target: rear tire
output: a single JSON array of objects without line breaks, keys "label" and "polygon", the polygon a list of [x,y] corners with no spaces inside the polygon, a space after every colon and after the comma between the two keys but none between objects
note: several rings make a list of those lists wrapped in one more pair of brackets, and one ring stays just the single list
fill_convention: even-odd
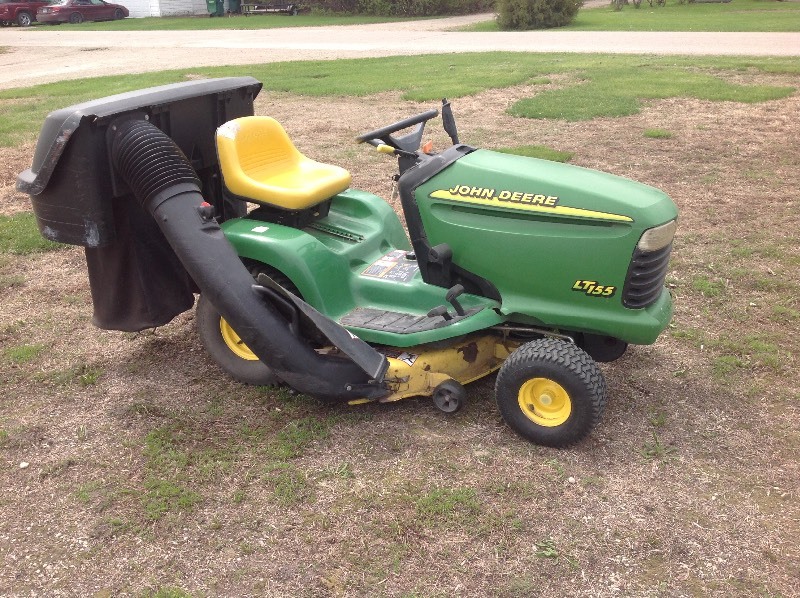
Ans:
[{"label": "rear tire", "polygon": [[259,360],[241,340],[208,299],[202,294],[198,301],[196,312],[196,323],[199,336],[206,350],[219,367],[235,380],[245,384],[261,386],[269,386],[276,385],[281,382],[268,366]]},{"label": "rear tire", "polygon": [[72,24],[78,24],[83,23],[84,19],[81,13],[76,12],[71,14],[69,18],[69,22]]},{"label": "rear tire", "polygon": [[27,12],[23,11],[18,14],[16,21],[20,27],[27,27],[31,25],[33,20],[32,15]]},{"label": "rear tire", "polygon": [[[281,380],[242,342],[238,335],[219,313],[212,303],[201,294],[196,309],[196,323],[198,334],[205,349],[220,368],[236,381],[246,384],[260,386],[272,386],[280,384]],[[299,296],[299,292],[292,282],[280,272],[261,263],[248,268],[255,279],[262,273],[266,274],[291,293]]]},{"label": "rear tire", "polygon": [[515,351],[504,363],[497,377],[495,390],[498,407],[506,423],[520,435],[537,444],[554,447],[566,447],[583,439],[599,422],[606,404],[606,385],[601,371],[588,354],[574,344],[559,339],[545,338],[527,343]]}]

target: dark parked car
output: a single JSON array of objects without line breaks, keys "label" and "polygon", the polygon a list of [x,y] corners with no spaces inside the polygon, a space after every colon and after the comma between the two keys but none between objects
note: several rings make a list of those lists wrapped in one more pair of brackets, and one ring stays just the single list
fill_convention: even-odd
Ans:
[{"label": "dark parked car", "polygon": [[22,27],[26,27],[36,20],[37,9],[48,4],[48,0],[0,0],[0,25],[7,27],[15,23]]},{"label": "dark parked car", "polygon": [[36,15],[36,20],[43,23],[60,23],[67,22],[75,24],[88,21],[116,20],[126,18],[129,14],[128,9],[121,5],[108,3],[103,0],[55,0],[49,4],[39,9]]}]

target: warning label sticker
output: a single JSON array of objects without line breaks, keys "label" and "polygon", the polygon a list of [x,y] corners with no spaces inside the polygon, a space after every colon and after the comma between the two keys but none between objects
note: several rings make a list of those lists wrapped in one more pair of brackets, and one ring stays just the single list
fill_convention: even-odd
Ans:
[{"label": "warning label sticker", "polygon": [[383,352],[388,357],[404,362],[407,366],[413,366],[420,355],[409,353],[405,351],[388,349]]},{"label": "warning label sticker", "polygon": [[410,282],[419,270],[417,262],[408,258],[408,252],[401,250],[395,250],[383,256],[368,266],[361,274],[364,276],[390,280],[398,282]]}]

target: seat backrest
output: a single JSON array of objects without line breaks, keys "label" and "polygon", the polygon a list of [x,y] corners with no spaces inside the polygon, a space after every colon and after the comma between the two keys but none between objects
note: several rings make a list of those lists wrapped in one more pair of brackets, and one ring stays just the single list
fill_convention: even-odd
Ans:
[{"label": "seat backrest", "polygon": [[281,125],[274,118],[262,116],[255,116],[236,119],[220,126],[217,131],[217,146],[223,174],[227,172],[233,173],[239,169],[248,176],[258,180],[267,178],[271,174],[277,174],[295,166],[302,157]]},{"label": "seat backrest", "polygon": [[306,157],[295,147],[285,130],[275,119],[263,116],[249,116],[230,121],[217,128],[216,141],[220,167],[225,185],[231,193],[247,200],[289,210],[302,210],[313,206],[348,188],[351,178],[349,173],[340,167],[317,162]]}]

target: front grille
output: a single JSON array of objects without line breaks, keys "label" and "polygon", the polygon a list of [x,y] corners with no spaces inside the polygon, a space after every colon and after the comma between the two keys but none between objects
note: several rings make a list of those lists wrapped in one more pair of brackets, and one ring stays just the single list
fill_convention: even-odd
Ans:
[{"label": "front grille", "polygon": [[636,248],[628,272],[623,290],[623,306],[630,308],[644,308],[652,304],[657,300],[661,293],[668,268],[672,244],[656,251],[646,252]]}]

